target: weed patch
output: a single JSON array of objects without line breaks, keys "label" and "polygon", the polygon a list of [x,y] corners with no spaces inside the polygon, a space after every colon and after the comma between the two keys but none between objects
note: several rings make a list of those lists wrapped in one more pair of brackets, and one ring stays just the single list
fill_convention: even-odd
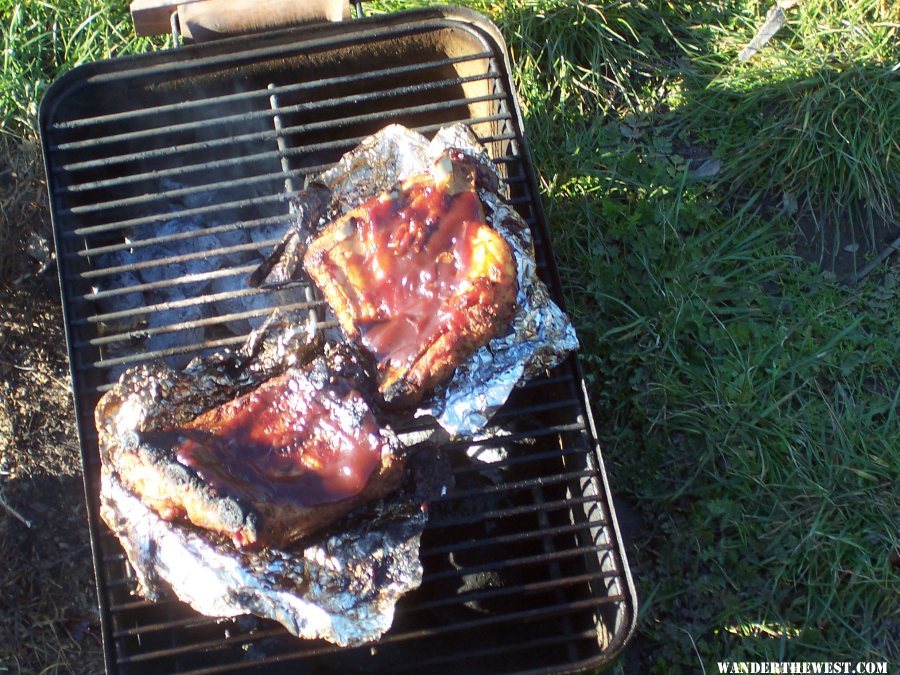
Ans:
[{"label": "weed patch", "polygon": [[37,135],[37,107],[46,88],[64,72],[83,63],[142,51],[167,44],[171,40],[138,38],[134,34],[126,3],[92,3],[81,0],[59,0],[55,2],[11,2],[4,0],[0,33],[2,37],[2,68],[0,72],[0,129],[16,134]]}]

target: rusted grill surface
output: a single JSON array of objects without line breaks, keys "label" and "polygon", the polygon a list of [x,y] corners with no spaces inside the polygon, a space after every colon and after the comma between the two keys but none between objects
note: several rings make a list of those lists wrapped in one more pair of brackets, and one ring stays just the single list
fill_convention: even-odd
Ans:
[{"label": "rusted grill surface", "polygon": [[375,645],[350,650],[290,637],[279,625],[251,617],[219,619],[200,616],[178,601],[146,602],[133,594],[133,577],[119,545],[98,518],[98,455],[92,408],[123,370],[159,357],[178,367],[197,355],[237,344],[276,306],[307,310],[325,324],[334,323],[316,290],[304,283],[250,290],[243,281],[291,223],[289,198],[303,186],[304,177],[323,170],[370,133],[393,121],[428,134],[447,124],[466,121],[489,150],[504,177],[505,194],[534,230],[539,270],[559,300],[560,293],[502,42],[491,25],[473,13],[431,10],[343,25],[291,30],[82,67],[62,78],[43,102],[41,122],[81,443],[108,670],[112,672],[225,672],[257,669],[261,672],[487,672],[565,671],[605,663],[617,653],[634,627],[634,593],[621,547],[578,364],[575,359],[519,389],[494,420],[491,440],[445,444],[455,472],[455,488],[435,504],[423,541],[424,585],[399,603],[393,629]]}]

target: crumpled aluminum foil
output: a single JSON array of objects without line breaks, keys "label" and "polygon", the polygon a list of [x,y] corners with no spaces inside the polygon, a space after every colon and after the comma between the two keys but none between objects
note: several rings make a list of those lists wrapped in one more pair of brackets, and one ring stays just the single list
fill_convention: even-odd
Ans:
[{"label": "crumpled aluminum foil", "polygon": [[165,596],[167,587],[202,614],[221,618],[249,613],[277,621],[299,638],[321,638],[341,646],[354,646],[378,639],[392,625],[395,604],[404,594],[420,585],[423,574],[419,554],[420,536],[428,516],[412,502],[399,500],[360,526],[347,526],[344,531],[298,550],[286,551],[267,549],[257,552],[236,551],[229,542],[216,541],[194,528],[163,520],[121,485],[110,472],[102,472],[101,515],[119,539],[136,574],[139,594],[153,601]]},{"label": "crumpled aluminum foil", "polygon": [[[422,568],[419,557],[419,539],[427,521],[427,502],[448,487],[450,471],[445,459],[427,447],[410,456],[406,480],[399,490],[348,515],[327,532],[290,550],[241,551],[227,539],[182,523],[165,521],[120,483],[113,464],[103,463],[101,473],[101,516],[120,541],[137,576],[137,593],[152,600],[173,593],[202,614],[224,617],[250,613],[282,623],[292,634],[305,638],[321,638],[345,647],[377,640],[391,625],[396,601],[421,584]],[[276,313],[240,347],[196,359],[180,372],[158,362],[125,373],[116,386],[123,402],[113,419],[99,424],[101,439],[110,434],[119,440],[140,432],[179,424],[258,385],[295,364],[307,362],[323,349],[322,339],[307,325],[305,313]],[[410,434],[400,437],[406,446],[423,442],[421,437]]]},{"label": "crumpled aluminum foil", "polygon": [[[550,299],[546,286],[537,276],[533,242],[529,228],[516,211],[504,203],[496,193],[479,190],[488,221],[510,244],[516,261],[518,282],[517,309],[509,332],[476,351],[455,373],[452,379],[433,396],[428,407],[418,411],[417,415],[432,415],[451,436],[473,436],[486,427],[491,417],[507,400],[514,387],[561,362],[567,354],[579,348],[573,326],[563,311]],[[333,167],[310,181],[326,186],[331,192],[330,214],[343,214],[411,176],[428,172],[436,158],[449,148],[459,149],[476,159],[484,168],[500,178],[486,151],[464,123],[439,129],[431,142],[423,136],[400,125],[390,125],[364,140]],[[308,221],[299,227],[312,227]]]}]

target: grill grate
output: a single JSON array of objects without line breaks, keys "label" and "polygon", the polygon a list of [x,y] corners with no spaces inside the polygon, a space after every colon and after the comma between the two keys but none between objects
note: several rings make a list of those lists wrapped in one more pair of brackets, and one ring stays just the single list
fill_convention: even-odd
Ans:
[{"label": "grill grate", "polygon": [[519,389],[491,423],[494,435],[485,440],[448,442],[442,448],[452,463],[456,487],[435,503],[422,543],[423,586],[399,602],[393,628],[377,644],[350,650],[290,637],[278,624],[251,617],[219,619],[200,616],[178,601],[145,602],[133,594],[134,580],[122,550],[98,517],[99,461],[92,414],[98,398],[125,369],[161,357],[177,368],[198,355],[237,344],[277,306],[306,310],[323,329],[335,325],[316,289],[304,283],[250,290],[243,281],[280,238],[291,219],[290,200],[308,175],[320,172],[366,136],[393,121],[429,135],[446,124],[465,121],[488,148],[502,175],[505,195],[534,231],[539,272],[559,300],[559,289],[503,46],[493,26],[464,10],[427,10],[342,25],[290,30],[82,67],[62,78],[44,100],[41,119],[79,429],[108,670],[112,672],[226,672],[247,670],[305,672],[458,670],[489,673],[570,670],[608,662],[630,636],[635,616],[635,597],[621,547],[578,364],[575,359]]}]

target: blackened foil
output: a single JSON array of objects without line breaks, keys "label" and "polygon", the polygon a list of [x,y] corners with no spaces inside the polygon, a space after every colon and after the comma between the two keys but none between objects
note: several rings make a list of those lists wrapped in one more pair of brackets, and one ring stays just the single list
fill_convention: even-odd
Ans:
[{"label": "blackened foil", "polygon": [[[405,482],[398,491],[347,515],[324,532],[287,550],[265,549],[258,551],[237,550],[228,539],[186,524],[164,520],[119,482],[113,461],[101,464],[101,515],[121,543],[136,574],[137,592],[150,600],[173,594],[204,615],[224,617],[250,613],[279,622],[297,637],[320,638],[345,647],[377,640],[391,625],[396,601],[421,584],[422,568],[419,557],[419,539],[427,521],[427,502],[448,486],[449,467],[429,446],[411,457]],[[304,364],[326,348],[304,313],[276,313],[239,348],[196,359],[180,372],[158,362],[125,372],[114,389],[121,403],[113,414],[99,423],[100,440],[112,436],[122,443],[144,431],[172,427],[236,397],[297,364]],[[400,437],[408,446],[423,440],[417,437]]]},{"label": "blackened foil", "polygon": [[424,504],[438,486],[441,461],[430,457],[414,462],[412,477],[401,492],[347,518],[333,534],[291,550],[264,549],[256,552],[236,550],[229,541],[215,539],[191,526],[165,521],[120,484],[114,473],[104,470],[101,477],[101,515],[119,539],[135,572],[139,594],[154,601],[173,593],[205,616],[226,617],[249,613],[279,622],[293,635],[306,639],[320,638],[341,646],[354,646],[377,640],[392,624],[396,601],[422,583],[422,567],[419,557],[420,537],[428,518]]},{"label": "blackened foil", "polygon": [[322,349],[322,341],[314,325],[310,325],[306,314],[275,311],[257,331],[251,332],[244,344],[237,350],[226,350],[193,360],[182,370],[176,370],[161,362],[154,362],[126,371],[114,388],[115,396],[121,401],[116,414],[97,421],[99,437],[121,438],[140,432],[171,428],[187,422],[208,410],[233,399],[286,371],[290,367],[308,362]]},{"label": "blackened foil", "polygon": [[[510,244],[516,261],[518,282],[517,309],[508,332],[478,350],[457,369],[452,379],[431,398],[429,406],[418,411],[418,415],[433,415],[444,429],[453,436],[473,436],[486,427],[493,414],[505,403],[514,387],[555,366],[579,346],[574,329],[565,313],[550,298],[547,288],[537,275],[533,243],[529,228],[516,211],[503,202],[498,194],[482,189],[479,193],[489,222]],[[333,167],[311,181],[331,191],[330,217],[345,213],[369,199],[390,189],[406,178],[431,171],[436,159],[450,148],[461,150],[476,160],[483,169],[500,178],[486,151],[464,123],[439,129],[430,143],[424,136],[399,125],[390,125],[364,140]]]}]

